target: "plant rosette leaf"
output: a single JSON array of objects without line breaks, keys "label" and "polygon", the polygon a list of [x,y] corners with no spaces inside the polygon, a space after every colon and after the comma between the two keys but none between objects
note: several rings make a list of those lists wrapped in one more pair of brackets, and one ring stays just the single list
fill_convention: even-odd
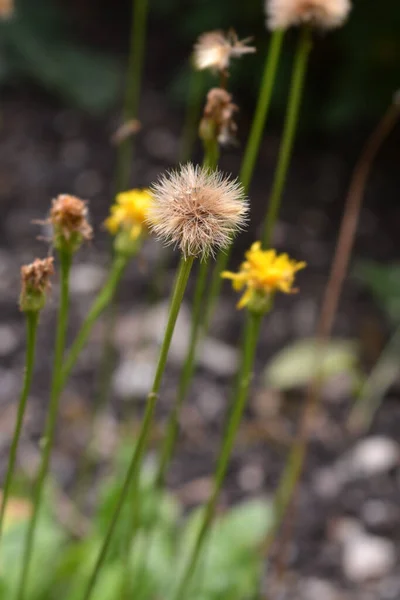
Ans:
[{"label": "plant rosette leaf", "polygon": [[267,386],[284,391],[298,387],[305,387],[315,376],[319,375],[324,382],[335,376],[342,374],[348,374],[354,382],[359,379],[358,360],[358,344],[351,340],[336,339],[325,343],[321,354],[321,349],[314,338],[306,338],[292,343],[274,356],[264,370],[264,381]]}]

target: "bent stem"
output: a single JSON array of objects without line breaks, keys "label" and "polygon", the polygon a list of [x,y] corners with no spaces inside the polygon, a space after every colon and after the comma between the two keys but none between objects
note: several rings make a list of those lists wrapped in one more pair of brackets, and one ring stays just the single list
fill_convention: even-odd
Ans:
[{"label": "bent stem", "polygon": [[288,169],[293,148],[294,139],[296,133],[308,58],[311,48],[311,29],[307,26],[303,26],[300,35],[296,52],[295,61],[293,68],[283,133],[279,151],[278,161],[274,176],[273,184],[268,203],[268,210],[264,221],[262,241],[264,247],[268,248],[271,243],[273,233],[280,208],[283,191],[287,176]]},{"label": "bent stem", "polygon": [[[296,493],[303,470],[308,446],[309,436],[314,414],[319,404],[322,380],[321,373],[321,366],[326,343],[330,337],[353,246],[365,189],[372,165],[381,146],[399,119],[400,113],[400,105],[395,100],[380,121],[365,145],[353,173],[346,200],[337,243],[328,282],[325,289],[316,335],[316,375],[308,388],[305,403],[296,438],[277,490],[274,505],[274,516],[273,527],[263,547],[264,552],[267,556],[279,528],[285,517],[289,527],[294,519]],[[289,536],[289,528],[282,541],[280,555]],[[288,509],[291,513],[286,516]]]},{"label": "bent stem", "polygon": [[[98,557],[83,597],[87,600],[91,597],[96,582],[103,565],[122,509],[132,485],[137,490],[140,466],[145,452],[160,388],[174,329],[193,262],[193,257],[181,259],[174,290],[170,306],[168,320],[159,356],[153,385],[148,397],[144,417],[136,446],[116,505]],[[133,501],[137,502],[138,498],[134,496]]]},{"label": "bent stem", "polygon": [[26,347],[25,370],[22,390],[20,395],[17,414],[17,418],[11,445],[7,471],[4,483],[0,513],[0,539],[2,534],[4,519],[7,503],[14,474],[17,453],[25,412],[27,400],[31,385],[34,365],[39,312],[26,312],[26,328],[27,334]]},{"label": "bent stem", "polygon": [[246,336],[243,341],[243,350],[242,361],[239,376],[239,383],[231,412],[225,432],[214,478],[213,490],[206,506],[202,521],[201,526],[189,555],[187,563],[177,587],[177,591],[172,596],[173,600],[183,600],[189,597],[188,590],[191,580],[199,559],[202,548],[213,519],[217,502],[224,480],[237,433],[245,408],[252,376],[255,353],[261,325],[262,315],[250,314]]},{"label": "bent stem", "polygon": [[[247,193],[251,182],[258,153],[270,106],[275,78],[284,36],[284,30],[277,30],[272,33],[270,44],[265,63],[263,76],[254,118],[246,146],[239,176],[239,179]],[[207,331],[210,320],[214,311],[215,304],[219,296],[222,284],[221,274],[226,268],[231,254],[232,244],[227,250],[218,254],[211,279],[209,298],[207,304],[204,322],[204,331]]]},{"label": "bent stem", "polygon": [[57,326],[50,402],[43,441],[42,457],[34,490],[33,503],[33,513],[29,525],[22,561],[22,572],[16,596],[17,600],[24,600],[28,581],[30,565],[33,551],[35,532],[41,505],[42,495],[48,472],[54,441],[60,394],[59,393],[68,317],[69,303],[69,276],[72,260],[72,254],[63,250],[59,252],[60,264],[60,305]]}]

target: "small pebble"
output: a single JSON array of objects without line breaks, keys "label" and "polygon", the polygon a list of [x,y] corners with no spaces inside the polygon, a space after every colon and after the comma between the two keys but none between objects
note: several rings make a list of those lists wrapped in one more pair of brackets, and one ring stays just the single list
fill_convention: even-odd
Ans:
[{"label": "small pebble", "polygon": [[70,289],[72,294],[81,295],[86,295],[93,294],[99,290],[104,282],[106,277],[105,271],[101,266],[89,263],[81,263],[73,266],[71,270],[70,279]]},{"label": "small pebble", "polygon": [[153,382],[156,366],[156,357],[149,355],[148,356],[136,354],[134,357],[123,359],[117,368],[113,380],[113,389],[117,396],[127,399],[135,398],[146,399]]},{"label": "small pebble", "polygon": [[0,325],[0,357],[4,357],[9,355],[13,353],[17,348],[19,344],[19,337],[16,333],[14,328],[8,325],[2,324],[4,325]]},{"label": "small pebble", "polygon": [[389,438],[381,436],[372,436],[361,441],[350,451],[350,455],[344,458],[345,462],[347,460],[350,471],[353,476],[370,477],[382,473],[387,472],[399,465],[400,449],[398,444],[393,440]]},{"label": "small pebble", "polygon": [[348,537],[344,545],[342,557],[342,566],[345,576],[351,581],[359,583],[384,577],[394,566],[396,562],[396,553],[394,544],[390,541],[384,538],[369,535],[362,533],[358,535]]},{"label": "small pebble", "polygon": [[240,487],[243,491],[251,493],[257,491],[261,489],[265,480],[265,474],[263,469],[261,465],[254,463],[245,465],[241,468],[238,474],[238,483]]}]

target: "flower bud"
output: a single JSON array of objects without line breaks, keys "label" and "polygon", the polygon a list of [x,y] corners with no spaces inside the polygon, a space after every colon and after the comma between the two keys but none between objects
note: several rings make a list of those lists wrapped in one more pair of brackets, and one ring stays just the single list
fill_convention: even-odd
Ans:
[{"label": "flower bud", "polygon": [[19,302],[21,312],[37,312],[43,309],[45,305],[48,293],[51,287],[50,278],[54,273],[54,260],[52,256],[44,259],[35,259],[32,263],[21,267],[21,290]]}]

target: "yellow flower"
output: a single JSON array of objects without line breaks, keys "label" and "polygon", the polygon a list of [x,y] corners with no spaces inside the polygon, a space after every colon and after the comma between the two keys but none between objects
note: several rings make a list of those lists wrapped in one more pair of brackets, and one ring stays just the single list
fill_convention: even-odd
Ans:
[{"label": "yellow flower", "polygon": [[120,231],[128,232],[131,239],[136,241],[146,227],[146,222],[149,207],[152,201],[152,195],[148,189],[134,189],[129,191],[121,193],[117,195],[115,204],[111,208],[111,213],[105,222],[105,226],[112,235],[116,235]]},{"label": "yellow flower", "polygon": [[240,309],[251,304],[259,306],[261,302],[269,299],[274,292],[279,291],[285,293],[293,293],[296,291],[293,287],[295,277],[295,273],[306,266],[306,262],[298,262],[292,259],[286,254],[277,255],[276,250],[262,250],[260,242],[254,242],[245,256],[246,260],[241,265],[238,273],[226,271],[220,275],[224,278],[231,279],[233,287],[237,292],[246,287],[245,291],[237,306]]}]

